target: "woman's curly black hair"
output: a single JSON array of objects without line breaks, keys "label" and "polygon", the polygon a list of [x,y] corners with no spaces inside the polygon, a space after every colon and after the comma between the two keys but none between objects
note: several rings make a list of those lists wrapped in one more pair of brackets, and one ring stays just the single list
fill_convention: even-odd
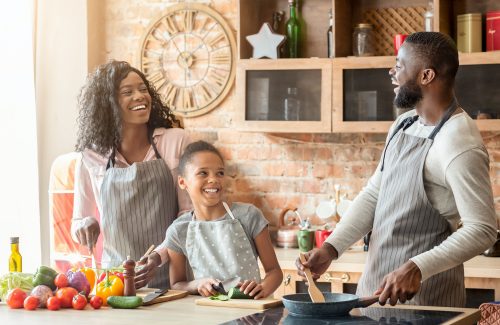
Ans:
[{"label": "woman's curly black hair", "polygon": [[168,107],[162,101],[154,86],[150,84],[142,72],[124,61],[111,60],[111,61],[96,68],[94,72],[90,74],[78,97],[79,115],[77,120],[78,128],[76,151],[90,149],[104,156],[113,148],[117,148],[121,141],[122,120],[120,107],[118,103],[118,90],[121,82],[131,72],[137,73],[144,81],[152,100],[150,117],[147,125],[150,133],[156,128],[161,127],[167,128],[180,127],[180,123]]}]

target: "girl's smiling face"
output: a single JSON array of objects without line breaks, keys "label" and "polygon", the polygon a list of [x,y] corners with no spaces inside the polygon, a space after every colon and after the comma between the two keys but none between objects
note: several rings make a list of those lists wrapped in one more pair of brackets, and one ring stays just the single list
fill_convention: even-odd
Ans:
[{"label": "girl's smiling face", "polygon": [[179,186],[187,191],[196,210],[220,205],[223,197],[225,178],[225,172],[224,163],[218,155],[209,151],[201,151],[194,154],[189,162],[185,167],[184,176],[179,176]]}]

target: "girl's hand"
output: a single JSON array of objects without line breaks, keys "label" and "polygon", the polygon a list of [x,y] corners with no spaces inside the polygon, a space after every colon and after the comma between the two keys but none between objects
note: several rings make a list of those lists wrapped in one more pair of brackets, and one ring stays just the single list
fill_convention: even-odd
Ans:
[{"label": "girl's hand", "polygon": [[254,297],[254,299],[259,299],[267,297],[270,293],[267,293],[267,290],[265,290],[265,286],[252,280],[246,280],[244,281],[243,281],[240,287],[240,291],[252,297]]},{"label": "girl's hand", "polygon": [[202,279],[198,280],[198,284],[197,289],[199,294],[204,297],[209,297],[214,295],[218,292],[212,287],[212,284],[217,286],[220,281],[212,278],[204,278],[206,279]]}]

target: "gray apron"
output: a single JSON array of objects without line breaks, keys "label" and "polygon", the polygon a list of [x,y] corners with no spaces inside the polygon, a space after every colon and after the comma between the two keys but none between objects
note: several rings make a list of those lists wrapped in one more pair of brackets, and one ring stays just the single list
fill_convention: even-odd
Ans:
[{"label": "gray apron", "polygon": [[[457,108],[456,98],[428,138],[423,138],[410,135],[403,132],[419,117],[415,115],[404,120],[393,133],[386,146],[382,160],[382,179],[375,214],[373,227],[366,265],[358,286],[357,294],[361,296],[371,296],[381,284],[384,276],[400,267],[411,258],[429,250],[443,242],[452,232],[448,223],[442,215],[432,206],[427,197],[423,181],[424,177],[423,172],[426,157],[436,135],[443,125]],[[464,270],[462,264],[433,276],[421,283],[420,290],[409,303],[419,305],[463,307],[465,303]]]},{"label": "gray apron", "polygon": [[[101,188],[101,198],[103,215],[101,217],[101,228],[104,236],[102,262],[104,268],[121,266],[128,255],[137,262],[152,244],[157,245],[163,241],[167,229],[178,214],[178,207],[175,184],[168,166],[159,154],[152,138],[149,138],[157,159],[144,162],[134,163],[130,166],[125,168],[114,168],[115,156],[115,149],[111,154]],[[157,270],[157,275],[148,283],[149,287],[158,288],[165,288],[169,286],[168,268],[166,264]]]},{"label": "gray apron", "polygon": [[232,218],[228,220],[208,221],[196,221],[193,212],[193,219],[188,226],[186,241],[186,249],[190,266],[191,266],[195,279],[208,278],[213,278],[222,281],[235,277],[239,277],[243,280],[253,280],[260,284],[260,274],[257,262],[257,258],[254,254],[251,245],[239,220]]}]

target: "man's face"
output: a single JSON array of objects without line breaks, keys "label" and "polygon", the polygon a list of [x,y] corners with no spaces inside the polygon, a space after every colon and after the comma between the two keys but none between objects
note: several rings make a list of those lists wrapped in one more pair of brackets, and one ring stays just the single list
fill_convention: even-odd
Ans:
[{"label": "man's face", "polygon": [[399,50],[396,60],[396,64],[389,72],[393,84],[397,86],[394,90],[396,95],[394,99],[394,105],[399,108],[413,108],[420,102],[423,97],[422,90],[417,81],[419,71],[414,57],[410,53],[411,49],[411,45],[403,44]]}]

